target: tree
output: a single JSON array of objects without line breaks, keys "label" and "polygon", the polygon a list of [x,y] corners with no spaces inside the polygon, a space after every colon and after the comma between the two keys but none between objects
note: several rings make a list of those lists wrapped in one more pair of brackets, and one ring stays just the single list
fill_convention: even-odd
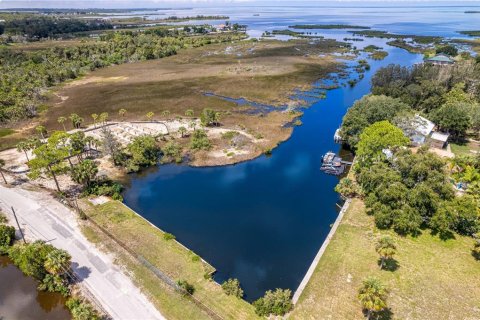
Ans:
[{"label": "tree", "polygon": [[77,114],[76,113],[72,113],[69,118],[70,118],[71,122],[72,122],[72,126],[77,129],[80,128],[84,120],[84,119]]},{"label": "tree", "polygon": [[445,201],[440,207],[432,219],[431,224],[432,228],[442,234],[448,234],[448,232],[454,231],[463,235],[473,235],[480,231],[480,209],[477,202],[473,196],[465,195],[464,196],[455,198],[450,201]]},{"label": "tree", "polygon": [[66,305],[67,307],[70,311],[74,320],[96,320],[100,319],[100,318],[94,308],[87,303],[79,299],[75,298],[71,298],[66,301]]},{"label": "tree", "polygon": [[436,54],[446,54],[454,57],[458,55],[458,50],[455,46],[451,45],[445,45],[437,48],[436,49]]},{"label": "tree", "polygon": [[69,272],[71,264],[71,257],[69,253],[64,250],[55,248],[47,253],[44,264],[46,271],[53,275],[62,276]]},{"label": "tree", "polygon": [[180,133],[182,139],[184,137],[187,132],[187,129],[183,126],[182,126],[178,128],[178,132]]},{"label": "tree", "polygon": [[193,120],[189,123],[189,127],[193,129],[193,131],[196,131],[196,124],[197,124],[195,120]]},{"label": "tree", "polygon": [[122,110],[121,108],[118,112],[120,116],[123,119],[125,115],[127,112],[127,110],[122,108]]},{"label": "tree", "polygon": [[274,291],[268,290],[263,297],[253,302],[253,305],[255,308],[256,313],[260,316],[270,316],[268,315],[282,316],[292,310],[293,306],[291,299],[292,295],[290,289],[280,289],[278,288]]},{"label": "tree", "polygon": [[170,115],[170,111],[169,110],[165,110],[162,112],[162,116],[167,119],[168,119],[169,115]]},{"label": "tree", "polygon": [[131,143],[127,145],[127,150],[131,158],[128,161],[128,171],[138,171],[140,167],[154,165],[158,162],[158,160],[160,153],[160,149],[157,144],[155,138],[152,136],[146,135],[135,137]]},{"label": "tree", "polygon": [[99,121],[103,123],[101,124],[105,124],[108,121],[109,115],[107,112],[102,112],[99,116]]},{"label": "tree", "polygon": [[13,227],[2,224],[0,224],[0,255],[2,255],[8,252],[8,248],[12,245],[14,240],[15,240],[15,228]]},{"label": "tree", "polygon": [[95,161],[87,159],[82,161],[71,170],[71,174],[72,180],[83,185],[83,186],[88,188],[95,179],[98,172],[98,167]]},{"label": "tree", "polygon": [[38,134],[39,134],[41,139],[45,139],[45,134],[46,136],[47,131],[45,127],[46,126],[40,125],[35,128],[35,129]]},{"label": "tree", "polygon": [[222,284],[222,288],[227,295],[232,295],[238,298],[242,298],[244,293],[242,288],[241,288],[239,280],[230,278]]},{"label": "tree", "polygon": [[95,128],[96,126],[96,122],[99,117],[98,114],[94,113],[92,115],[91,113],[92,120],[93,118],[93,124]]},{"label": "tree", "polygon": [[401,113],[409,109],[408,105],[407,105],[398,99],[382,95],[378,96],[370,95],[371,96],[366,96],[355,102],[353,106],[349,109],[343,119],[341,130],[342,137],[350,147],[356,148],[359,140],[359,137],[365,128],[374,123],[385,120],[393,121],[397,114]]},{"label": "tree", "polygon": [[208,138],[207,133],[203,130],[195,130],[192,135],[191,138],[190,145],[191,149],[196,150],[209,150],[211,147],[211,143]]},{"label": "tree", "polygon": [[374,277],[368,277],[363,281],[358,294],[358,298],[363,308],[367,313],[367,319],[371,319],[372,313],[383,311],[387,308],[387,291],[385,287],[380,280]]},{"label": "tree", "polygon": [[381,261],[380,268],[383,269],[385,262],[393,258],[393,257],[396,253],[396,246],[392,238],[388,236],[384,236],[379,239],[378,240],[375,247],[376,251],[380,256]]},{"label": "tree", "polygon": [[62,116],[60,116],[57,120],[57,122],[61,124],[62,126],[64,131],[66,131],[65,124],[65,123],[67,119],[66,117]]},{"label": "tree", "polygon": [[40,146],[33,150],[35,157],[27,163],[31,170],[27,177],[35,180],[45,173],[53,177],[56,187],[59,192],[61,191],[59,185],[56,175],[63,172],[65,168],[62,161],[69,155],[68,149],[66,146],[66,140],[68,140],[68,134],[64,132],[54,132],[48,139],[47,143]]},{"label": "tree", "polygon": [[456,102],[452,103],[447,103],[432,113],[432,119],[440,128],[449,132],[453,135],[454,138],[458,138],[464,135],[466,131],[470,128],[471,124],[471,119],[469,113],[468,114],[469,105],[462,102]]},{"label": "tree", "polygon": [[39,240],[32,243],[24,244],[17,244],[10,248],[9,252],[9,256],[17,267],[27,276],[31,276],[38,280],[43,280],[48,273],[45,267],[45,263],[47,255],[55,249],[52,245],[46,244],[42,241]]},{"label": "tree", "polygon": [[26,157],[27,161],[29,161],[28,152],[30,149],[31,151],[30,144],[26,141],[19,141],[21,142],[17,143],[16,148],[18,152],[24,152],[24,153]]},{"label": "tree", "polygon": [[173,159],[178,163],[180,163],[182,159],[181,160],[182,149],[180,145],[179,144],[172,141],[170,141],[166,143],[162,149],[164,155]]},{"label": "tree", "polygon": [[393,125],[388,121],[381,121],[373,124],[366,128],[365,129],[360,136],[359,142],[357,146],[357,155],[360,163],[367,165],[372,163],[379,159],[385,159],[385,155],[381,152],[385,149],[392,149],[403,146],[407,146],[410,142],[408,138],[404,136],[403,132],[397,127]]},{"label": "tree", "polygon": [[123,161],[119,161],[122,157],[121,145],[118,141],[116,137],[112,132],[111,130],[106,127],[105,127],[101,129],[102,141],[103,152],[111,157],[115,165],[119,165]]},{"label": "tree", "polygon": [[185,280],[178,280],[177,283],[177,285],[181,288],[188,294],[193,295],[195,291],[195,290],[194,286]]},{"label": "tree", "polygon": [[480,260],[480,240],[477,239],[474,244],[472,251],[472,254],[476,260]]},{"label": "tree", "polygon": [[201,117],[200,117],[202,125],[207,126],[215,125],[216,127],[219,123],[219,118],[220,114],[211,109],[207,108],[202,110]]},{"label": "tree", "polygon": [[148,112],[146,115],[147,120],[150,121],[151,121],[154,116],[154,113],[152,112]]},{"label": "tree", "polygon": [[0,159],[0,175],[1,175],[3,179],[5,184],[9,184],[8,183],[5,177],[3,172],[4,168],[4,167],[6,163],[4,159]]},{"label": "tree", "polygon": [[185,112],[185,116],[189,117],[193,117],[194,115],[194,111],[191,109],[187,109]]}]

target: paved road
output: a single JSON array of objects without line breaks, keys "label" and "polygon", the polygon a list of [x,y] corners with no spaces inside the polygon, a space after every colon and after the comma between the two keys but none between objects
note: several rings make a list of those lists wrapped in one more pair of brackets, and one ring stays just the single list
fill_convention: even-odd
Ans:
[{"label": "paved road", "polygon": [[[39,239],[46,240],[56,247],[67,250],[72,257],[72,268],[83,284],[92,294],[113,319],[137,319],[141,320],[156,319],[165,319],[124,273],[114,264],[112,258],[99,250],[82,235],[74,213],[48,195],[16,188],[6,188],[0,185],[0,207],[6,213],[11,215],[11,206],[15,208],[21,226],[25,233],[27,239]],[[14,221],[12,215],[10,221]]]}]

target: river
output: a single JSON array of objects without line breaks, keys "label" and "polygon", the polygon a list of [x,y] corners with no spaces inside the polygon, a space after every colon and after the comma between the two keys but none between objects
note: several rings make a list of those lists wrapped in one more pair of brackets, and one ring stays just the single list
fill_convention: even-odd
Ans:
[{"label": "river", "polygon": [[72,319],[68,309],[64,306],[65,300],[60,294],[37,291],[38,282],[31,278],[26,276],[6,257],[0,256],[0,319],[5,320],[13,319],[17,320],[26,319],[40,319],[59,320]]},{"label": "river", "polygon": [[[129,183],[124,195],[125,203],[160,228],[175,235],[180,242],[201,256],[217,269],[214,279],[220,283],[230,277],[239,279],[245,291],[247,300],[256,299],[269,289],[282,288],[296,289],[325,238],[338,213],[339,195],[333,190],[339,179],[319,171],[321,156],[328,151],[340,152],[340,146],[334,143],[333,136],[347,110],[354,102],[370,91],[370,78],[379,67],[394,63],[409,65],[421,61],[422,57],[385,44],[385,40],[366,38],[364,42],[358,42],[353,45],[362,46],[373,44],[382,47],[390,53],[383,61],[368,60],[372,68],[365,73],[365,78],[352,88],[347,86],[328,91],[327,98],[316,102],[304,110],[303,125],[295,128],[291,138],[276,148],[271,156],[262,156],[251,161],[231,166],[204,168],[195,168],[184,165],[163,165],[130,177]],[[332,30],[325,36],[342,39],[349,35],[344,31]]]}]

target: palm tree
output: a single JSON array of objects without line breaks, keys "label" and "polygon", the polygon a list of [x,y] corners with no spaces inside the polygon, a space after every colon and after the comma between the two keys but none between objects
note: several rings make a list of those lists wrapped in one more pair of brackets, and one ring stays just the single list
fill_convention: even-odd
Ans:
[{"label": "palm tree", "polygon": [[193,129],[195,132],[196,128],[196,122],[193,120],[192,120],[189,125],[189,127]]},{"label": "palm tree", "polygon": [[162,112],[162,116],[165,118],[168,118],[170,114],[170,111],[166,110]]},{"label": "palm tree", "polygon": [[69,271],[71,262],[71,257],[65,250],[55,249],[47,254],[46,259],[44,265],[45,269],[50,273],[54,275],[62,275]]},{"label": "palm tree", "polygon": [[189,117],[193,117],[194,115],[194,111],[191,109],[189,109],[185,111],[185,116]]},{"label": "palm tree", "polygon": [[380,267],[382,270],[386,261],[393,258],[393,257],[396,253],[396,246],[393,239],[389,236],[385,236],[379,239],[378,240],[375,248],[376,252],[380,255],[381,262]]},{"label": "palm tree", "polygon": [[9,184],[8,183],[3,173],[3,167],[4,167],[6,163],[5,164],[5,160],[1,159],[0,160],[0,174],[2,177],[5,183],[5,184]]},{"label": "palm tree", "polygon": [[127,112],[127,110],[122,108],[122,110],[121,108],[118,112],[121,117],[124,118],[124,117]]},{"label": "palm tree", "polygon": [[62,116],[60,117],[59,117],[57,121],[58,121],[58,123],[62,124],[64,131],[66,131],[65,124],[64,124],[67,119],[66,117]]},{"label": "palm tree", "polygon": [[72,113],[69,118],[70,118],[73,127],[79,129],[82,123],[83,123],[84,119],[77,114],[76,113]]},{"label": "palm tree", "polygon": [[182,138],[183,138],[187,131],[187,129],[183,126],[182,126],[178,128],[178,132],[180,133],[181,137]]},{"label": "palm tree", "polygon": [[101,124],[105,124],[107,121],[108,120],[108,116],[109,116],[107,112],[102,112],[99,117],[99,120],[103,123]]},{"label": "palm tree", "polygon": [[91,116],[93,120],[94,127],[96,127],[96,122],[99,116],[97,115],[99,114],[94,113],[92,114],[91,115]]},{"label": "palm tree", "polygon": [[367,311],[367,320],[371,317],[373,312],[378,312],[383,310],[387,308],[386,300],[388,291],[387,290],[380,280],[374,277],[367,277],[363,282],[358,294],[358,298],[362,305],[363,309]]},{"label": "palm tree", "polygon": [[45,139],[45,135],[47,131],[45,127],[46,126],[40,125],[35,128],[37,132],[38,133],[39,133],[42,139]]},{"label": "palm tree", "polygon": [[153,112],[152,112],[148,112],[146,115],[147,118],[150,122],[152,118],[153,118],[154,114]]}]

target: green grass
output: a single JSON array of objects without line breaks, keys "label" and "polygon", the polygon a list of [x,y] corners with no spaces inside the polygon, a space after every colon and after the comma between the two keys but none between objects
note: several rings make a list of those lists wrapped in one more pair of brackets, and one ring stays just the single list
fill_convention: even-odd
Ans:
[{"label": "green grass", "polygon": [[[194,259],[197,255],[169,237],[165,237],[165,233],[156,228],[119,202],[115,201],[110,202],[94,207],[86,203],[83,204],[88,208],[87,215],[98,224],[104,228],[132,250],[143,257],[175,281],[180,280],[185,280],[194,285],[195,291],[194,296],[209,308],[225,319],[257,319],[253,307],[245,301],[225,294],[219,285],[204,276],[214,271],[213,267],[199,259]],[[205,318],[204,312],[198,307],[175,292],[170,292],[169,288],[142,264],[132,258],[120,253],[119,261],[129,272],[133,272],[136,281],[147,295],[151,297],[162,313],[170,319],[200,319]],[[103,236],[100,232],[90,231],[85,234],[93,241]],[[115,249],[116,245],[112,245],[113,250],[119,253],[119,248]]]},{"label": "green grass", "polygon": [[15,131],[15,130],[7,128],[0,128],[0,138],[3,137],[10,135],[16,132]]},{"label": "green grass", "polygon": [[471,143],[458,144],[454,143],[450,143],[451,151],[456,155],[474,155],[474,153],[472,153],[472,149],[474,151],[480,152],[480,146],[478,143],[470,142]]},{"label": "green grass", "polygon": [[[363,279],[371,275],[378,277],[389,287],[388,303],[393,319],[480,319],[480,262],[475,260],[470,253],[474,242],[472,238],[456,236],[456,239],[444,241],[426,231],[416,238],[399,236],[389,231],[379,231],[374,226],[373,217],[366,215],[362,201],[354,199],[351,205],[291,315],[291,319],[317,319],[320,314],[322,319],[363,319],[361,307],[357,299],[357,291]],[[396,258],[399,268],[395,271],[381,271],[377,263],[378,257],[375,251],[375,241],[381,234],[390,234],[395,238],[398,249]]]}]

